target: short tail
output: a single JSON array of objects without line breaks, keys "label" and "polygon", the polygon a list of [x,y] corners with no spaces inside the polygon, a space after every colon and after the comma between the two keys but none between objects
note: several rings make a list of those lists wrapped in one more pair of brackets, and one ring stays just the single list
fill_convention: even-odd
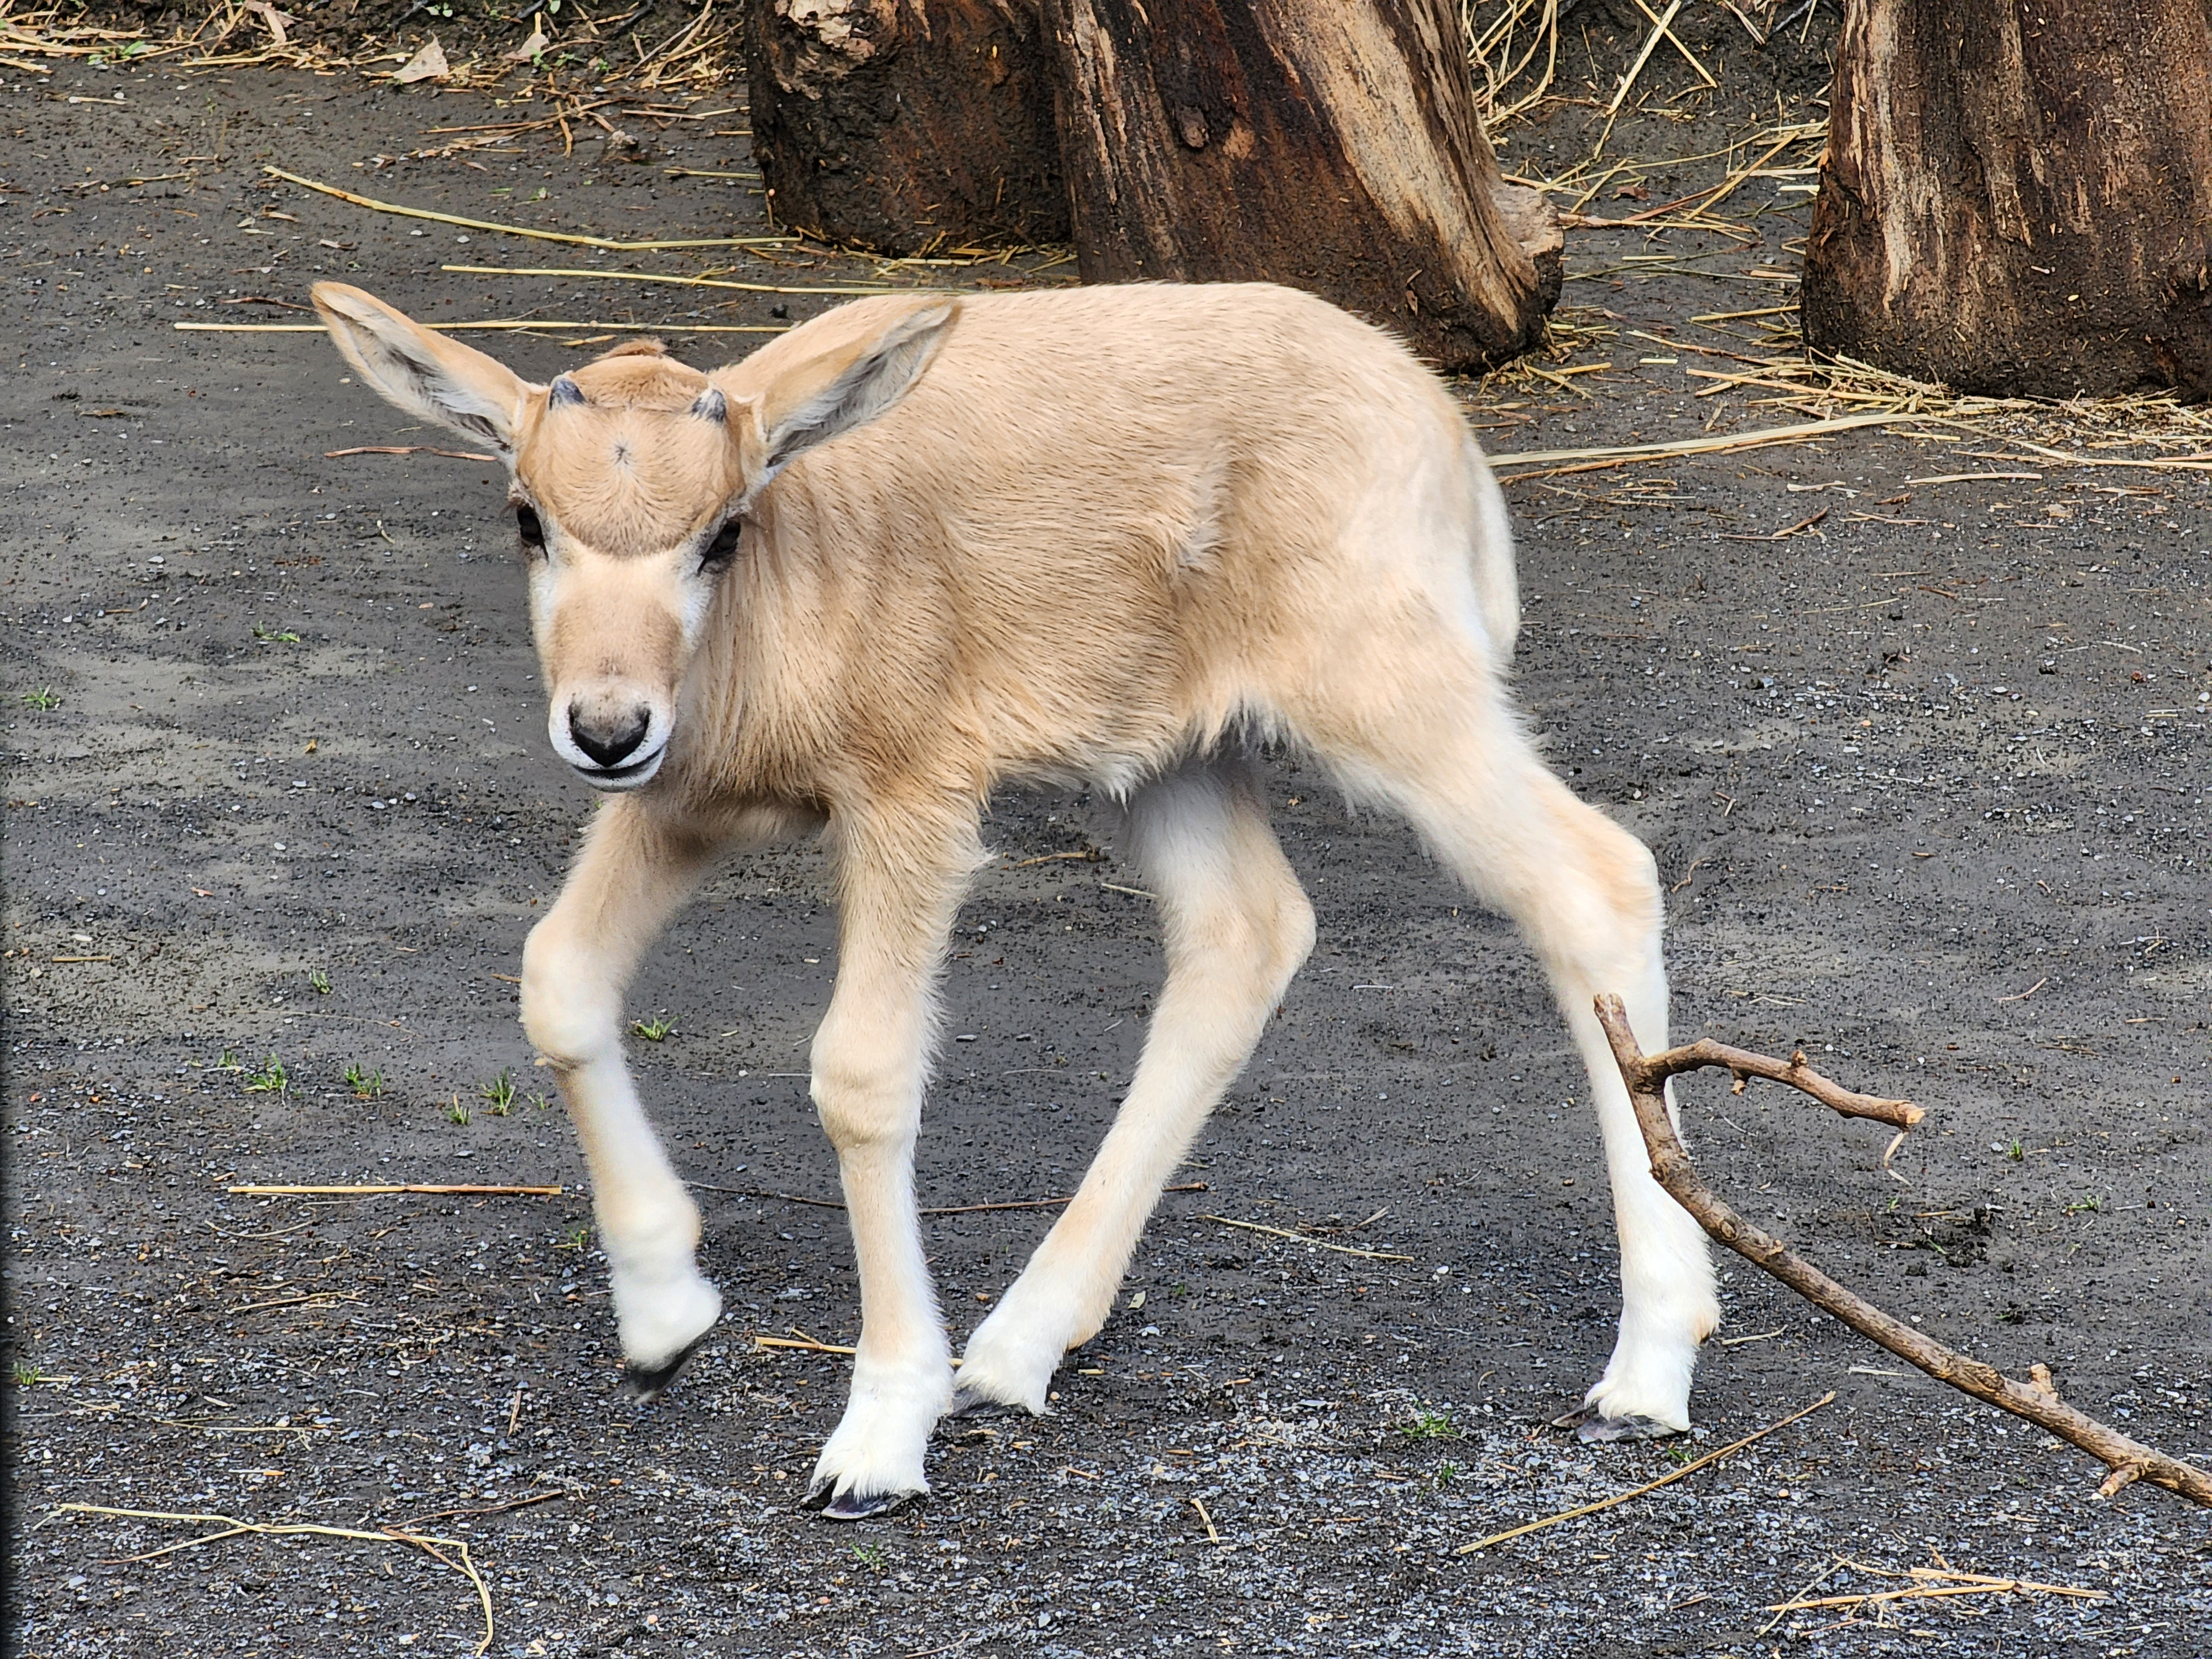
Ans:
[{"label": "short tail", "polygon": [[1501,666],[1511,659],[1520,623],[1520,607],[1510,525],[1506,504],[1492,469],[1470,436],[1466,446],[1476,507],[1473,574],[1477,600],[1484,624],[1498,652]]}]

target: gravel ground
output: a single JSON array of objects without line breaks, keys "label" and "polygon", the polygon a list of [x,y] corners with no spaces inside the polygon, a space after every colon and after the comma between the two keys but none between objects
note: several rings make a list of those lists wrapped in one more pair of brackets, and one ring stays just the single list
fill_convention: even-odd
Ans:
[{"label": "gravel ground", "polygon": [[[933,1500],[884,1523],[838,1528],[794,1506],[842,1401],[842,1360],[750,1339],[853,1340],[855,1285],[835,1183],[799,1071],[836,963],[821,859],[802,848],[727,868],[641,975],[635,1010],[674,1029],[636,1048],[642,1086],[701,1194],[729,1333],[655,1406],[624,1400],[580,1163],[514,1021],[520,940],[557,887],[589,799],[545,749],[522,600],[490,469],[434,453],[325,455],[356,445],[458,445],[374,404],[314,334],[178,333],[173,321],[289,319],[314,275],[343,276],[428,319],[524,315],[770,326],[835,301],[748,293],[718,306],[626,283],[448,273],[441,264],[706,271],[803,287],[870,273],[854,262],[590,253],[374,214],[264,178],[263,163],[459,216],[666,238],[745,233],[760,219],[746,170],[741,94],[641,135],[644,160],[554,131],[453,154],[424,131],[538,113],[298,73],[192,77],[64,65],[46,77],[0,69],[0,234],[15,356],[0,414],[14,462],[0,508],[10,737],[6,817],[12,1644],[23,1656],[468,1652],[483,1621],[454,1548],[307,1534],[184,1544],[204,1528],[56,1510],[72,1504],[462,1539],[489,1589],[499,1655],[1307,1653],[2204,1655],[2212,1612],[2212,1528],[2162,1492],[2095,1502],[2086,1459],[1941,1389],[1737,1265],[1696,1397],[1698,1443],[1585,1448],[1544,1426],[1598,1371],[1617,1310],[1609,1204],[1572,1054],[1522,946],[1461,901],[1395,824],[1356,817],[1287,759],[1273,771],[1278,827],[1320,910],[1322,945],[1158,1217],[1109,1326],[1062,1374],[1052,1418],[963,1431],[936,1449]],[[1771,1091],[1687,1088],[1686,1122],[1715,1185],[1873,1297],[2008,1369],[2046,1361],[2071,1399],[2170,1450],[2209,1457],[2207,726],[2212,640],[2212,489],[2202,475],[2118,471],[1931,486],[1916,478],[2008,468],[1953,441],[1877,434],[1514,484],[1528,610],[1521,693],[1563,772],[1656,848],[1670,896],[1678,1031],[1810,1054],[1844,1082],[1921,1099],[1933,1115],[1884,1175],[1881,1133]],[[921,1152],[925,1204],[962,1206],[1069,1191],[1130,1073],[1158,971],[1157,930],[1092,801],[1041,792],[1002,800],[949,982],[954,1024]],[[1499,452],[1774,423],[1616,337],[1597,397],[1492,386],[1477,413]],[[1601,231],[1571,243],[1577,320],[1649,331],[1786,291],[1756,272],[1804,228],[1802,198],[1781,195],[1755,248],[1693,241],[1705,277],[1624,269]],[[1019,1208],[935,1217],[928,1238],[957,1338],[1014,1274],[1047,1218]],[[1767,1612],[1933,1564],[2104,1592]],[[1832,1392],[1834,1402],[1734,1457],[1621,1507],[1468,1555],[1465,1542],[1648,1482]],[[559,1184],[558,1197],[243,1198],[238,1182]],[[476,337],[539,377],[580,354],[537,335]],[[1521,168],[1588,145],[1565,125],[1515,136]],[[1653,120],[1614,142],[1698,151],[1720,140]],[[1647,168],[1653,199],[1710,166]],[[696,361],[745,344],[675,336]]]}]

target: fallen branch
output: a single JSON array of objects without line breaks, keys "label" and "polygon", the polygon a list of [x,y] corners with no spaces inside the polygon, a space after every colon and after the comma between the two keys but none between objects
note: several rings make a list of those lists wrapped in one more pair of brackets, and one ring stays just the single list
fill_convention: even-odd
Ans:
[{"label": "fallen branch", "polygon": [[264,1523],[247,1522],[220,1514],[148,1511],[68,1502],[58,1506],[54,1513],[76,1513],[119,1518],[214,1525],[218,1530],[123,1560],[137,1562],[243,1534],[272,1536],[317,1535],[382,1543],[402,1543],[418,1548],[450,1570],[461,1573],[469,1580],[477,1596],[483,1622],[483,1637],[474,1650],[479,1656],[489,1650],[495,1638],[495,1628],[489,1590],[471,1559],[466,1540],[388,1528],[374,1531],[308,1523]]},{"label": "fallen branch", "polygon": [[[2137,1479],[2212,1506],[2212,1474],[2148,1448],[2062,1401],[2046,1366],[2031,1365],[2031,1382],[2016,1382],[1983,1361],[1954,1352],[1862,1298],[1790,1251],[1783,1243],[1739,1216],[1704,1183],[1674,1130],[1662,1092],[1666,1077],[1710,1065],[1753,1074],[1789,1084],[1840,1111],[1911,1127],[1904,1115],[1920,1109],[1852,1093],[1806,1070],[1800,1057],[1788,1063],[1711,1046],[1723,1054],[1761,1060],[1759,1067],[1739,1067],[1728,1058],[1696,1058],[1697,1044],[1648,1059],[1640,1052],[1620,998],[1598,997],[1595,1006],[1631,1097],[1650,1157],[1653,1176],[1714,1238],[1785,1284],[1811,1303],[1936,1379],[2023,1419],[2089,1453],[2112,1469],[2097,1494],[2108,1498]],[[1862,1109],[1857,1103],[1891,1110]]]},{"label": "fallen branch", "polygon": [[545,1197],[562,1195],[562,1186],[526,1186],[408,1183],[388,1184],[312,1185],[246,1184],[226,1187],[226,1194],[247,1196],[356,1196],[410,1194],[449,1195],[513,1195]]},{"label": "fallen branch", "polygon": [[1837,1397],[1832,1390],[1820,1399],[1733,1443],[1699,1458],[1655,1480],[1608,1498],[1576,1507],[1479,1540],[1459,1547],[1455,1553],[1465,1555],[1574,1519],[1612,1509],[1686,1477],[1743,1449],[1832,1402]]}]

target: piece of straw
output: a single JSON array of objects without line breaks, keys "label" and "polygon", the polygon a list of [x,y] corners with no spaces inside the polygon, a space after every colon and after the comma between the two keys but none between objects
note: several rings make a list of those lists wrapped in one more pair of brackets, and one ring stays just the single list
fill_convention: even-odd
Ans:
[{"label": "piece of straw", "polygon": [[562,1186],[524,1186],[405,1183],[384,1184],[315,1185],[246,1184],[226,1187],[226,1193],[235,1195],[258,1196],[330,1195],[373,1195],[402,1194],[491,1195],[557,1196],[564,1193]]},{"label": "piece of straw", "polygon": [[698,247],[783,246],[791,241],[789,237],[764,237],[626,241],[575,234],[554,232],[477,220],[387,203],[297,175],[272,166],[264,166],[264,173],[372,210],[453,225],[457,227],[616,252],[639,252]]},{"label": "piece of straw", "polygon": [[1655,1480],[1609,1498],[1576,1507],[1461,1546],[1455,1553],[1463,1556],[1573,1519],[1604,1511],[1670,1484],[1743,1449],[1832,1402],[1838,1396],[1832,1390],[1816,1401],[1726,1447],[1699,1458]]},{"label": "piece of straw", "polygon": [[1549,465],[1586,461],[1616,463],[1654,457],[1724,452],[1777,443],[1809,441],[1865,427],[1926,420],[1927,416],[1900,411],[1848,416],[1801,424],[1662,443],[1493,454],[1487,458],[1492,466]]},{"label": "piece of straw", "polygon": [[720,279],[664,274],[564,268],[501,268],[450,264],[441,267],[445,271],[459,274],[610,280],[731,289],[752,293],[797,295],[868,295],[910,291],[881,285],[850,286],[781,286]]},{"label": "piece of straw", "polygon": [[308,1523],[268,1523],[247,1522],[216,1513],[149,1511],[71,1502],[58,1505],[55,1513],[75,1513],[151,1521],[212,1524],[222,1529],[126,1559],[139,1561],[242,1534],[279,1536],[315,1535],[382,1543],[402,1543],[419,1548],[441,1565],[465,1576],[472,1585],[479,1602],[485,1633],[473,1651],[480,1656],[491,1647],[496,1632],[489,1589],[473,1563],[466,1540],[391,1528],[374,1531]]},{"label": "piece of straw", "polygon": [[[650,323],[580,322],[532,319],[492,319],[455,323],[427,323],[420,325],[434,331],[450,332],[506,331],[636,331],[649,333],[778,333],[787,331],[792,325],[752,325]],[[323,324],[234,324],[174,322],[172,329],[181,331],[238,332],[326,332]]]}]

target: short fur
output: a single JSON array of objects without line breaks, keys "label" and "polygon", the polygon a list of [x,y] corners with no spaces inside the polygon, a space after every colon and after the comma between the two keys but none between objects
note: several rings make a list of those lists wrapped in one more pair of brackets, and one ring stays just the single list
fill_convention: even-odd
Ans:
[{"label": "short fur", "polygon": [[611,799],[562,894],[525,950],[524,1023],[563,1085],[590,1163],[624,1352],[656,1381],[713,1325],[720,1304],[694,1265],[699,1218],[643,1115],[622,1058],[621,990],[647,947],[722,850],[826,825],[842,914],[842,967],[813,1053],[814,1099],[838,1152],[860,1265],[863,1318],[850,1407],[817,1464],[815,1495],[838,1516],[871,1512],[924,1489],[923,1449],[953,1381],[914,1208],[911,1170],[946,935],[980,854],[979,808],[1005,781],[1082,781],[1126,802],[1128,843],[1164,909],[1169,975],[1127,1100],[1076,1197],[965,1350],[960,1398],[1042,1411],[1060,1358],[1099,1329],[1158,1189],[1250,1050],[1313,939],[1313,918],[1241,757],[1252,738],[1286,740],[1328,766],[1357,797],[1400,810],[1475,893],[1521,923],[1547,969],[1588,1066],[1613,1183],[1625,1282],[1619,1346],[1588,1401],[1593,1435],[1683,1430],[1694,1353],[1718,1316],[1702,1234],[1655,1183],[1590,1000],[1619,991],[1647,1045],[1666,1037],[1660,896],[1646,850],[1565,790],[1538,759],[1504,690],[1518,614],[1504,503],[1451,397],[1392,339],[1315,299],[1267,285],[1112,288],[990,295],[872,297],[835,310],[711,375],[638,347],[573,370],[563,401],[352,289],[325,283],[315,298],[346,356],[391,400],[500,445],[545,544],[532,556],[532,605],[556,749]]}]

